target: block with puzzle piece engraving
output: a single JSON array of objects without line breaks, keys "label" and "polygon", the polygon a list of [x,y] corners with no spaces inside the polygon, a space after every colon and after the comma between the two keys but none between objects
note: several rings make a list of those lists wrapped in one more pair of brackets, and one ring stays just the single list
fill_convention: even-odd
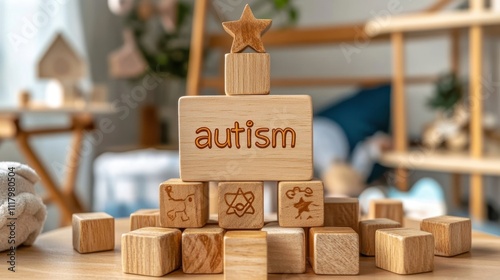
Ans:
[{"label": "block with puzzle piece engraving", "polygon": [[278,183],[278,219],[280,227],[313,227],[322,226],[324,222],[324,204],[323,185],[322,181],[314,180],[316,181],[282,181]]},{"label": "block with puzzle piece engraving", "polygon": [[370,219],[385,218],[393,220],[403,225],[403,220],[404,214],[403,209],[403,205],[402,201],[394,199],[379,199],[370,201],[369,212],[368,214]]},{"label": "block with puzzle piece engraving", "polygon": [[171,179],[160,184],[160,224],[162,227],[181,228],[194,228],[203,227],[207,222],[209,215],[209,204],[208,183],[204,182],[184,182],[179,179]]},{"label": "block with puzzle piece engraving", "polygon": [[177,229],[159,228],[147,227],[123,234],[121,240],[122,247],[121,251],[122,261],[122,271],[125,273],[149,276],[162,276],[178,268],[181,262],[181,231]]},{"label": "block with puzzle piece engraving", "polygon": [[263,182],[220,182],[218,190],[219,210],[218,221],[219,219],[219,226],[226,229],[261,229],[264,225],[263,192]]},{"label": "block with puzzle piece engraving", "polygon": [[231,280],[229,279],[247,280],[267,279],[267,233],[264,231],[228,231],[224,237],[224,279]]},{"label": "block with puzzle piece engraving", "polygon": [[360,251],[360,253],[366,256],[375,256],[375,235],[376,231],[380,229],[391,228],[400,228],[401,224],[390,219],[380,218],[381,219],[364,220],[359,222]]},{"label": "block with puzzle piece engraving", "polygon": [[265,95],[270,93],[270,55],[266,53],[231,53],[225,55],[225,91],[227,95]]},{"label": "block with puzzle piece engraving", "polygon": [[142,209],[135,212],[130,215],[130,231],[133,231],[140,228],[149,227],[159,227],[160,225],[160,210],[158,209]]},{"label": "block with puzzle piece engraving", "polygon": [[352,228],[344,227],[318,227],[316,228],[311,228],[309,234],[309,255],[311,266],[316,274],[343,275],[355,275],[359,273],[359,241],[358,234]]},{"label": "block with puzzle piece engraving", "polygon": [[73,248],[80,253],[89,253],[102,251],[113,250],[115,245],[114,234],[114,218],[108,214],[99,212],[100,213],[83,213],[73,214],[72,219],[72,228]]},{"label": "block with puzzle piece engraving", "polygon": [[331,197],[325,198],[324,213],[324,226],[331,227],[349,227],[358,232],[359,210],[359,202],[357,198]]},{"label": "block with puzzle piece engraving", "polygon": [[275,222],[264,225],[266,226],[260,230],[267,232],[268,252],[268,273],[304,273],[306,270],[306,245],[305,232],[303,228],[282,228]]},{"label": "block with puzzle piece engraving", "polygon": [[414,274],[432,271],[434,268],[434,236],[430,233],[414,229],[402,228],[396,228],[394,229],[380,229],[376,231],[375,244],[375,258],[376,266],[383,269],[399,274]]},{"label": "block with puzzle piece engraving", "polygon": [[468,218],[448,216],[441,216],[425,219],[421,222],[420,229],[423,231],[429,232],[433,234],[435,241],[435,249],[434,251],[435,255],[444,256],[453,256],[470,251],[471,247],[471,220]]},{"label": "block with puzzle piece engraving", "polygon": [[197,228],[185,229],[182,235],[182,267],[184,273],[193,274],[215,274],[223,272],[223,242],[225,230],[215,225],[208,225],[202,228]]}]

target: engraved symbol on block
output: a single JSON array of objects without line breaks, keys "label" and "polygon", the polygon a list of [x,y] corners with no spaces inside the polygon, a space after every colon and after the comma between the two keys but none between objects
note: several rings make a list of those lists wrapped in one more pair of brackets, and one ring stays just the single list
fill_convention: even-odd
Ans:
[{"label": "engraved symbol on block", "polygon": [[188,201],[189,203],[193,202],[194,193],[188,195],[184,198],[176,198],[172,197],[173,193],[172,186],[167,186],[166,190],[169,202],[169,205],[171,205],[171,210],[167,212],[167,215],[169,219],[173,221],[174,220],[178,217],[183,221],[189,221],[189,217],[186,211]]},{"label": "engraved symbol on block", "polygon": [[[299,187],[297,186],[293,188],[293,189],[286,192],[286,196],[291,200],[295,199],[298,195],[301,198],[295,203],[293,205],[298,211],[298,213],[295,219],[302,219],[302,214],[305,212],[310,212],[309,206],[320,206],[317,204],[313,204],[313,201],[308,201],[304,200],[304,196],[305,198],[312,197],[313,195],[313,191],[311,188],[307,187],[303,190]],[[311,214],[305,219],[312,219],[312,218]]]},{"label": "engraved symbol on block", "polygon": [[255,210],[252,205],[255,199],[254,195],[251,191],[247,192],[242,192],[244,191],[240,187],[236,193],[226,193],[224,197],[226,203],[229,207],[226,212],[226,214],[230,215],[234,214],[241,218],[245,214],[254,214]]}]

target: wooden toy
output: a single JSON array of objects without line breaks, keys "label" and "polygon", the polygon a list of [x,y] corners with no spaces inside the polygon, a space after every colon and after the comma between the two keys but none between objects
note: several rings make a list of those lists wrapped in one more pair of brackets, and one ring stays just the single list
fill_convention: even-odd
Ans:
[{"label": "wooden toy", "polygon": [[263,182],[220,182],[218,187],[219,191],[218,197],[219,213],[218,217],[219,221],[219,226],[226,229],[261,229],[264,225],[263,192]]},{"label": "wooden toy", "polygon": [[278,219],[280,227],[311,227],[322,226],[324,222],[324,204],[323,185],[322,181],[282,181],[278,183]]},{"label": "wooden toy", "polygon": [[146,227],[122,235],[121,240],[122,247],[121,251],[122,261],[122,271],[125,273],[149,276],[162,276],[176,269],[180,266],[181,258],[181,231],[177,229],[160,228]]},{"label": "wooden toy", "polygon": [[305,273],[306,269],[306,245],[305,232],[303,228],[283,228],[278,226],[278,223],[274,222],[265,225],[261,230],[267,232],[267,239],[268,245],[267,249],[268,259],[268,273]]},{"label": "wooden toy", "polygon": [[370,219],[383,218],[390,219],[399,223],[403,225],[403,220],[404,214],[403,209],[403,205],[402,201],[393,199],[379,199],[370,201],[369,211],[368,215]]},{"label": "wooden toy", "polygon": [[366,256],[375,256],[375,233],[378,229],[393,228],[400,228],[401,224],[390,219],[380,218],[381,219],[365,220],[359,222],[359,227],[360,249],[360,253]]},{"label": "wooden toy", "polygon": [[213,225],[208,225],[202,228],[185,229],[182,235],[182,268],[184,273],[193,274],[198,274],[202,273],[207,274],[223,273],[223,241],[225,230]]},{"label": "wooden toy", "polygon": [[309,236],[309,255],[311,266],[316,274],[347,275],[355,275],[359,273],[359,241],[358,234],[352,228],[342,227],[318,227],[310,229]]},{"label": "wooden toy", "polygon": [[29,105],[31,100],[31,96],[30,92],[26,90],[23,90],[19,92],[18,97],[19,107],[22,108],[27,108]]},{"label": "wooden toy", "polygon": [[146,227],[159,227],[160,225],[160,210],[158,209],[142,209],[135,212],[130,215],[130,231],[134,231],[134,230]]},{"label": "wooden toy", "polygon": [[263,279],[267,279],[267,233],[264,231],[228,231],[224,237],[224,279],[228,280],[233,279],[243,280],[247,279],[252,280]]},{"label": "wooden toy", "polygon": [[394,229],[380,229],[376,231],[375,244],[375,258],[376,266],[389,271],[399,274],[412,274],[432,271],[434,267],[434,237],[430,233],[414,229],[402,228],[396,228]]},{"label": "wooden toy", "polygon": [[204,182],[184,182],[179,179],[171,179],[160,184],[160,226],[165,227],[182,228],[203,227],[206,223],[209,217],[208,206],[208,183]]},{"label": "wooden toy", "polygon": [[266,53],[231,53],[225,55],[225,93],[228,95],[265,95],[270,93],[270,55]]},{"label": "wooden toy", "polygon": [[110,76],[114,78],[135,78],[139,76],[147,70],[147,64],[139,50],[136,45],[136,43],[131,30],[127,29],[123,31],[123,35],[124,45],[119,49],[114,51],[110,54],[108,58],[109,72]]},{"label": "wooden toy", "polygon": [[435,241],[435,245],[434,254],[441,256],[453,256],[470,251],[471,247],[471,220],[467,218],[448,216],[441,216],[432,218],[425,219],[421,222],[420,229],[423,231],[429,232],[433,234]]},{"label": "wooden toy", "polygon": [[83,213],[73,214],[72,219],[73,247],[78,253],[89,253],[102,251],[113,250],[115,245],[114,234],[114,218],[106,213],[97,212],[99,213]]},{"label": "wooden toy", "polygon": [[351,227],[354,231],[358,232],[359,208],[359,202],[357,198],[330,197],[325,198],[324,211],[324,227]]}]

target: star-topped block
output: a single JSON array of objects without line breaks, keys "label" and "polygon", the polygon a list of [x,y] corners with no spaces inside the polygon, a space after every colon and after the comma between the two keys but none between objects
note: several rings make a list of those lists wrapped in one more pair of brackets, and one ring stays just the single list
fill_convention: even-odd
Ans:
[{"label": "star-topped block", "polygon": [[223,27],[227,33],[229,33],[233,38],[233,42],[231,50],[231,53],[238,53],[249,47],[260,53],[264,53],[265,49],[261,37],[270,27],[273,21],[269,19],[256,19],[249,5],[247,4],[239,20],[236,21],[224,22]]}]

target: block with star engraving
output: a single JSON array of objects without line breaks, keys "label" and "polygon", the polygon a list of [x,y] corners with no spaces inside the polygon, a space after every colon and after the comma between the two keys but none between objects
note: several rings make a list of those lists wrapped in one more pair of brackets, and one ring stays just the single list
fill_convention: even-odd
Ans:
[{"label": "block with star engraving", "polygon": [[280,227],[316,227],[323,226],[324,222],[324,204],[323,185],[322,181],[316,180],[311,181],[282,181],[278,183],[278,219]]},{"label": "block with star engraving", "polygon": [[270,55],[266,53],[230,53],[225,55],[225,91],[226,95],[265,95],[270,93]]},{"label": "block with star engraving", "polygon": [[264,225],[263,192],[263,182],[220,182],[218,189],[218,211],[219,227],[226,229],[261,229]]}]

